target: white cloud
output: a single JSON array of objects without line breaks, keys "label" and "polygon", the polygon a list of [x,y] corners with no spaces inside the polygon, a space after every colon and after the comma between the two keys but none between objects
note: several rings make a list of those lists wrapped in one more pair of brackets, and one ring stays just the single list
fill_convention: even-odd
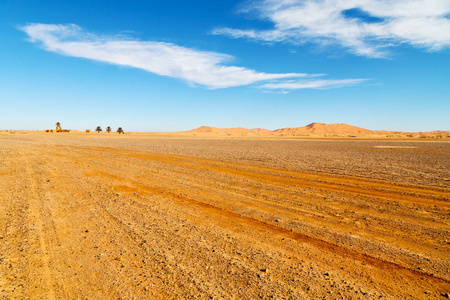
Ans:
[{"label": "white cloud", "polygon": [[326,89],[342,87],[355,85],[363,82],[369,79],[344,79],[342,80],[310,80],[290,81],[267,83],[260,86],[261,88],[272,89],[292,90],[295,89]]},{"label": "white cloud", "polygon": [[29,35],[31,42],[40,42],[45,50],[54,52],[64,55],[89,59],[119,65],[128,66],[145,70],[157,74],[185,80],[192,85],[200,85],[211,89],[242,86],[254,84],[270,83],[274,80],[280,81],[295,78],[324,76],[321,74],[287,73],[280,74],[259,72],[242,67],[224,65],[232,60],[232,56],[213,52],[201,51],[179,46],[169,43],[131,40],[121,36],[105,37],[83,32],[79,26],[71,25],[30,24],[20,28]]},{"label": "white cloud", "polygon": [[[337,44],[358,55],[372,57],[383,57],[387,55],[387,48],[402,44],[406,44],[432,51],[436,51],[450,46],[450,0],[302,0],[258,0],[251,3],[244,12],[256,12],[261,19],[270,21],[274,24],[274,28],[270,30],[247,30],[228,28],[217,28],[211,33],[231,36],[235,38],[248,38],[268,42],[286,42],[296,44],[301,44],[308,42],[324,45]],[[350,10],[353,10],[363,15],[344,14]]]}]

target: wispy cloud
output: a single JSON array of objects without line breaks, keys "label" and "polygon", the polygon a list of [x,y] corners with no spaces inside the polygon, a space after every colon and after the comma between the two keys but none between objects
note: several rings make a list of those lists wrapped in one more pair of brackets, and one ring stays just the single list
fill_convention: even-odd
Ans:
[{"label": "wispy cloud", "polygon": [[[79,57],[113,64],[138,68],[157,74],[184,80],[193,85],[198,85],[213,89],[250,85],[267,84],[276,80],[279,85],[285,80],[292,80],[296,78],[311,78],[325,75],[323,74],[289,73],[264,73],[241,67],[226,65],[226,63],[233,60],[233,56],[212,52],[202,51],[179,46],[169,43],[132,40],[121,35],[113,36],[101,36],[86,32],[76,25],[29,24],[20,28],[27,33],[31,42],[41,43],[45,50],[68,56]],[[271,89],[270,85],[264,88]],[[275,84],[272,88],[276,89]]]},{"label": "wispy cloud", "polygon": [[273,23],[274,28],[269,30],[217,28],[212,31],[213,34],[230,36],[236,38],[247,38],[267,42],[286,42],[294,44],[312,43],[322,45],[340,45],[356,55],[379,58],[387,56],[390,47],[406,44],[432,51],[437,51],[450,46],[450,1],[445,0],[300,0],[257,0],[250,3],[242,12],[249,13],[256,13],[259,18]]},{"label": "wispy cloud", "polygon": [[344,79],[342,80],[309,80],[289,81],[269,83],[263,84],[260,86],[261,88],[272,89],[292,90],[295,89],[325,89],[336,88],[355,85],[363,82],[369,79]]}]

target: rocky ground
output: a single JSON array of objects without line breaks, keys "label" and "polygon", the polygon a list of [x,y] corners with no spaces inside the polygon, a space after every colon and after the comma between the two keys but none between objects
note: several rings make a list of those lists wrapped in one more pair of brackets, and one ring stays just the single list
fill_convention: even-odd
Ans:
[{"label": "rocky ground", "polygon": [[444,299],[450,290],[450,142],[281,140],[254,140],[175,138],[123,135],[29,134],[0,137],[0,299],[340,299]]}]

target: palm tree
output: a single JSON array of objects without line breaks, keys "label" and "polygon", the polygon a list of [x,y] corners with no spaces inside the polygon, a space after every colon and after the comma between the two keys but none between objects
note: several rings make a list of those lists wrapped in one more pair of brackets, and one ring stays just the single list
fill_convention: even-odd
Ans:
[{"label": "palm tree", "polygon": [[121,133],[124,134],[124,132],[122,128],[123,127],[119,127],[117,130],[117,131],[120,135]]},{"label": "palm tree", "polygon": [[109,134],[111,132],[111,128],[109,125],[106,130]]},{"label": "palm tree", "polygon": [[99,126],[98,125],[95,131],[99,132],[98,133],[102,131],[101,127]]}]

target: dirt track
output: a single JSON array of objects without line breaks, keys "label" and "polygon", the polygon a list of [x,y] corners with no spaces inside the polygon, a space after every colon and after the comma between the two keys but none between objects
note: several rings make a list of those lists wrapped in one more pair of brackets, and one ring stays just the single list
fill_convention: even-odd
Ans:
[{"label": "dirt track", "polygon": [[450,293],[450,142],[319,141],[292,141],[156,138],[110,135],[35,135],[0,138],[0,299],[181,299],[185,298],[244,299],[266,298],[287,299],[444,299],[443,294]]}]

